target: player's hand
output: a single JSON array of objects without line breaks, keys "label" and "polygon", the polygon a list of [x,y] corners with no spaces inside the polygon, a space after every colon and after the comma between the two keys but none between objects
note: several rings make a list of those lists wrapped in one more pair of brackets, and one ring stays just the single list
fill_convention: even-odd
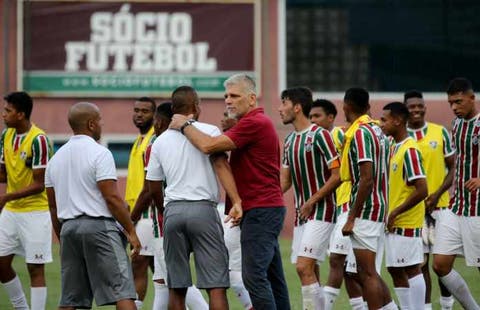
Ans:
[{"label": "player's hand", "polygon": [[179,129],[184,125],[186,121],[192,118],[193,118],[193,114],[187,115],[189,116],[178,114],[174,114],[171,121],[169,125],[169,129],[181,130]]},{"label": "player's hand", "polygon": [[300,219],[305,221],[308,220],[308,219],[312,213],[314,205],[308,202],[308,201],[304,203],[304,205],[300,208],[299,213],[299,215]]},{"label": "player's hand", "polygon": [[353,234],[354,223],[354,219],[348,219],[343,228],[342,227],[342,232],[343,236],[349,236]]},{"label": "player's hand", "polygon": [[127,235],[128,240],[131,245],[131,252],[130,254],[131,258],[134,258],[139,255],[141,248],[141,244],[135,231],[132,233]]},{"label": "player's hand", "polygon": [[231,227],[238,226],[240,223],[243,216],[243,210],[241,204],[242,203],[235,203],[233,205],[224,221],[226,223],[230,221],[231,221]]},{"label": "player's hand", "polygon": [[480,178],[472,178],[465,182],[465,187],[471,192],[472,192],[480,188]]},{"label": "player's hand", "polygon": [[426,208],[426,212],[429,214],[431,213],[438,204],[438,203],[440,196],[435,193],[433,193],[433,194],[427,197],[425,201]]},{"label": "player's hand", "polygon": [[398,214],[397,214],[394,209],[389,215],[387,221],[387,231],[389,232],[393,232],[394,228],[394,226],[395,220]]}]

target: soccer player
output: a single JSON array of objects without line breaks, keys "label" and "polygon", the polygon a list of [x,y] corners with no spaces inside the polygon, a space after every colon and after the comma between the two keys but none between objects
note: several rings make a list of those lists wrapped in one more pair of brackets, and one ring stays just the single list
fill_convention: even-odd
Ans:
[{"label": "soccer player", "polygon": [[[128,173],[126,183],[126,188],[125,199],[131,211],[132,211],[138,199],[142,202],[149,199],[151,199],[146,192],[142,192],[145,175],[143,158],[146,149],[150,143],[154,134],[153,121],[156,105],[153,99],[146,97],[142,97],[135,101],[133,109],[133,122],[140,132],[131,148],[128,166]],[[136,290],[138,297],[135,302],[138,309],[141,309],[148,285],[148,269],[149,265],[153,269],[153,257],[154,253],[153,246],[153,226],[151,210],[146,210],[140,218],[135,218],[136,224],[136,231],[140,239],[142,246],[140,254],[132,259],[132,266]]]},{"label": "soccer player", "polygon": [[[167,274],[163,246],[163,206],[159,207],[152,206],[153,232],[154,238],[153,242],[154,258],[154,271],[153,278],[155,291],[153,305],[152,309],[157,310],[168,309],[169,294],[166,282]],[[151,142],[144,154],[145,171],[147,171],[148,163],[150,156],[153,141],[167,129],[173,114],[170,102],[165,102],[156,107],[153,125],[155,133],[152,137]],[[193,285],[188,288],[185,301],[190,310],[204,310],[208,309],[208,305],[202,295],[198,288]],[[132,212],[131,216],[134,221],[138,220],[141,216],[152,204],[152,199],[148,189],[148,184],[145,179],[143,188],[140,196],[145,195],[145,199],[138,199]]]},{"label": "soccer player", "polygon": [[[425,201],[426,209],[426,218],[431,217],[433,221],[429,225],[425,223],[422,232],[424,243],[424,253],[425,257],[422,269],[426,285],[425,309],[431,309],[431,281],[429,269],[429,254],[433,246],[435,232],[439,226],[444,225],[445,217],[444,213],[450,213],[449,207],[449,195],[448,190],[453,182],[454,173],[455,151],[453,148],[450,135],[446,128],[440,125],[425,121],[426,107],[422,93],[415,90],[404,93],[404,103],[409,111],[409,117],[407,125],[408,134],[416,141],[422,155],[423,165],[426,175],[429,195]],[[441,292],[440,303],[442,310],[452,309],[454,301],[453,297],[444,286],[441,281],[438,280]]]},{"label": "soccer player", "polygon": [[31,309],[45,309],[47,294],[47,290],[44,272],[44,264],[52,261],[51,245],[52,233],[52,227],[44,184],[45,168],[52,154],[52,149],[48,139],[44,132],[30,121],[33,104],[32,98],[26,92],[13,92],[4,97],[5,103],[2,116],[7,128],[3,131],[1,143],[2,151],[0,170],[0,181],[8,183],[6,193],[0,196],[0,280],[5,288],[12,304],[15,309],[29,309],[21,283],[12,266],[13,259],[16,254],[24,256],[30,277],[31,293]]},{"label": "soccer player", "polygon": [[292,124],[295,130],[286,137],[284,147],[283,166],[281,170],[281,179],[282,191],[286,192],[293,184],[295,201],[296,214],[294,234],[292,248],[292,263],[296,263],[296,267],[302,286],[303,309],[323,309],[325,302],[323,290],[315,272],[317,262],[323,262],[327,251],[331,233],[334,227],[336,217],[335,190],[340,183],[339,174],[339,159],[333,140],[329,131],[310,122],[309,117],[312,101],[312,94],[309,89],[302,87],[285,89],[281,95],[282,102],[278,110],[284,124]]},{"label": "soccer player", "polygon": [[[351,246],[350,237],[342,235],[342,229],[346,221],[348,215],[351,185],[351,181],[345,181],[336,189],[336,203],[337,207],[336,212],[337,220],[331,236],[329,248],[330,255],[329,260],[330,267],[328,281],[324,288],[326,310],[333,309],[335,301],[340,293],[340,288],[343,280],[345,277],[345,284],[349,299],[350,304],[353,310],[359,310],[364,308],[364,302],[361,287],[355,274],[351,273],[345,273],[345,264],[347,256],[351,250]],[[331,101],[324,99],[318,99],[313,102],[309,116],[312,123],[320,126],[330,131],[334,142],[338,152],[340,155],[343,148],[345,132],[345,128],[333,125],[337,114],[337,110],[335,106]],[[350,265],[356,264],[353,260]],[[352,260],[352,255],[349,259]]]},{"label": "soccer player", "polygon": [[375,266],[376,256],[379,251],[381,240],[384,233],[384,227],[387,198],[387,175],[389,152],[389,141],[376,124],[367,114],[370,108],[368,92],[361,88],[350,88],[345,93],[343,107],[346,119],[351,125],[345,134],[345,144],[342,156],[340,171],[342,181],[352,181],[352,189],[350,203],[350,209],[347,220],[342,230],[343,234],[350,236],[353,250],[358,268],[359,275],[363,291],[363,297],[367,301],[369,309],[396,309],[385,282],[380,278]]},{"label": "soccer player", "polygon": [[453,268],[454,261],[457,255],[464,255],[467,266],[480,267],[480,213],[480,177],[479,154],[480,118],[475,103],[475,97],[471,82],[464,78],[454,78],[449,84],[447,89],[448,101],[456,117],[453,122],[452,137],[456,152],[455,165],[454,194],[450,202],[451,213],[446,211],[444,225],[437,227],[436,239],[433,249],[433,269],[447,289],[461,304],[466,309],[480,309],[479,305],[474,299],[465,281]]},{"label": "soccer player", "polygon": [[394,288],[402,309],[424,309],[425,292],[426,288],[421,268],[423,260],[423,243],[421,235],[425,213],[425,205],[423,200],[427,197],[428,192],[426,178],[423,168],[421,154],[416,142],[408,134],[406,125],[410,113],[402,102],[393,102],[386,105],[383,109],[383,114],[381,118],[381,127],[385,134],[390,136],[395,140],[389,165],[389,203],[387,227],[388,231],[385,244],[386,265],[393,280]]}]

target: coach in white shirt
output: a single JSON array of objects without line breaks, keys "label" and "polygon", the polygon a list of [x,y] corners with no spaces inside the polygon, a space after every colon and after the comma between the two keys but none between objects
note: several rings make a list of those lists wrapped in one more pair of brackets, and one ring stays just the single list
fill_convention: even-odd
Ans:
[{"label": "coach in white shirt", "polygon": [[115,165],[111,152],[96,142],[101,136],[102,121],[98,107],[92,103],[81,102],[72,106],[68,115],[68,121],[75,135],[57,151],[46,167],[45,182],[53,226],[61,245],[61,257],[62,287],[60,309],[91,308],[93,297],[98,305],[116,304],[118,309],[136,309],[133,301],[136,297],[131,267],[124,245],[124,236],[114,221],[117,220],[125,230],[129,240],[133,247],[133,255],[139,254],[140,244],[127,209],[117,190]]},{"label": "coach in white shirt", "polygon": [[[197,276],[197,287],[206,289],[209,296],[209,309],[229,309],[226,297],[226,289],[229,285],[228,266],[228,256],[223,237],[223,228],[216,208],[219,198],[219,190],[215,173],[218,175],[220,181],[237,209],[241,209],[241,202],[225,154],[205,155],[192,145],[180,131],[169,129],[156,139],[152,147],[146,178],[149,182],[150,190],[157,205],[165,205],[164,216],[164,245],[168,287],[170,292],[169,309],[185,309],[185,296],[187,288],[192,285],[189,261],[190,253],[194,253]],[[194,89],[188,86],[181,86],[172,93],[172,112],[193,116],[183,127],[191,125],[210,135],[220,135],[220,130],[215,126],[194,121],[199,111],[199,99]],[[163,184],[166,180],[167,185],[163,199]],[[242,214],[236,214],[237,219]]]}]

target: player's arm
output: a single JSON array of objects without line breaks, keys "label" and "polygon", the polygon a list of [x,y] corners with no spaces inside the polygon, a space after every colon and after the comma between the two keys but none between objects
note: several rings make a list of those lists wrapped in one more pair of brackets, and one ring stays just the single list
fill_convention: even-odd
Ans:
[{"label": "player's arm", "polygon": [[147,180],[149,192],[150,194],[153,199],[155,206],[159,212],[159,213],[163,214],[164,197],[163,188],[163,181],[151,180]]},{"label": "player's arm", "polygon": [[450,188],[453,182],[455,171],[455,157],[456,156],[452,155],[445,158],[445,164],[448,171],[441,185],[438,190],[431,194],[426,200],[426,206],[428,209],[429,213],[436,207],[441,196],[445,192]]},{"label": "player's arm", "polygon": [[231,219],[233,225],[239,224],[243,214],[241,199],[239,195],[229,163],[228,163],[226,154],[222,153],[217,153],[210,156],[210,160],[212,161],[214,169],[220,182],[225,190],[232,203],[232,207],[229,212],[225,220],[227,222]]},{"label": "player's arm", "polygon": [[[193,145],[197,148],[202,152],[206,154],[210,154],[234,150],[236,146],[232,140],[225,135],[211,136],[202,132],[190,124],[189,126],[183,128],[183,133]],[[182,127],[190,118],[184,115],[175,114],[168,128],[180,130]]]},{"label": "player's arm", "polygon": [[141,246],[138,238],[136,234],[135,228],[132,221],[131,222],[129,211],[120,195],[116,184],[116,180],[110,179],[104,179],[106,180],[97,181],[97,185],[102,195],[106,202],[108,208],[114,218],[120,223],[127,233],[127,236],[132,246],[133,250],[133,255],[138,255]]},{"label": "player's arm", "polygon": [[292,185],[292,179],[290,167],[286,166],[282,166],[284,167],[281,167],[280,176],[281,188],[283,193],[284,193],[288,190],[289,190]]},{"label": "player's arm", "polygon": [[33,169],[33,180],[31,184],[17,191],[11,192],[12,193],[7,193],[0,197],[0,207],[3,207],[6,203],[10,201],[15,200],[33,195],[41,193],[45,188],[44,184],[45,168],[40,168],[38,169]]},{"label": "player's arm", "polygon": [[58,239],[60,239],[61,225],[61,224],[58,218],[57,211],[57,207],[56,203],[55,192],[53,187],[47,187],[46,190],[48,201],[51,220],[54,231]]},{"label": "player's arm", "polygon": [[133,208],[130,216],[133,222],[137,222],[141,217],[142,213],[146,211],[150,205],[152,200],[152,196],[149,191],[148,187],[148,183],[146,179],[145,178],[144,183],[142,189]]}]

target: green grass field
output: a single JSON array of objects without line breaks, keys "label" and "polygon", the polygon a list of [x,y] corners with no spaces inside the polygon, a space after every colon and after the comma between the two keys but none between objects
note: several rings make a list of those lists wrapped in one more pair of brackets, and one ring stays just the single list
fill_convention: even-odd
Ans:
[{"label": "green grass field", "polygon": [[[292,309],[301,309],[301,299],[300,284],[293,265],[289,263],[290,251],[290,240],[283,239],[281,243],[282,254],[287,282],[289,290]],[[59,251],[58,244],[54,244],[54,262],[47,265],[46,269],[47,279],[48,293],[47,310],[55,309],[59,300],[60,290],[60,266],[58,254]],[[466,267],[463,259],[457,259],[455,268],[465,279],[469,285],[473,295],[480,303],[480,285],[475,281],[480,281],[480,273],[474,268]],[[21,279],[28,299],[30,291],[28,290],[29,284],[27,271],[23,258],[17,257],[14,262],[14,267]],[[348,297],[343,287],[341,293],[336,303],[336,309],[349,309]],[[0,288],[0,310],[12,309],[4,290]],[[150,283],[144,305],[144,309],[151,310],[153,299],[153,287]],[[432,299],[434,309],[440,309],[438,302],[439,291],[435,279],[432,291]],[[231,309],[239,310],[243,309],[237,301],[233,293],[229,289],[228,296]],[[326,262],[320,267],[322,284],[324,284],[328,275],[328,262]],[[390,287],[392,286],[390,277],[387,272],[383,269],[382,276]],[[454,309],[461,309],[457,301]],[[114,309],[114,307],[103,307],[103,309]]]}]

